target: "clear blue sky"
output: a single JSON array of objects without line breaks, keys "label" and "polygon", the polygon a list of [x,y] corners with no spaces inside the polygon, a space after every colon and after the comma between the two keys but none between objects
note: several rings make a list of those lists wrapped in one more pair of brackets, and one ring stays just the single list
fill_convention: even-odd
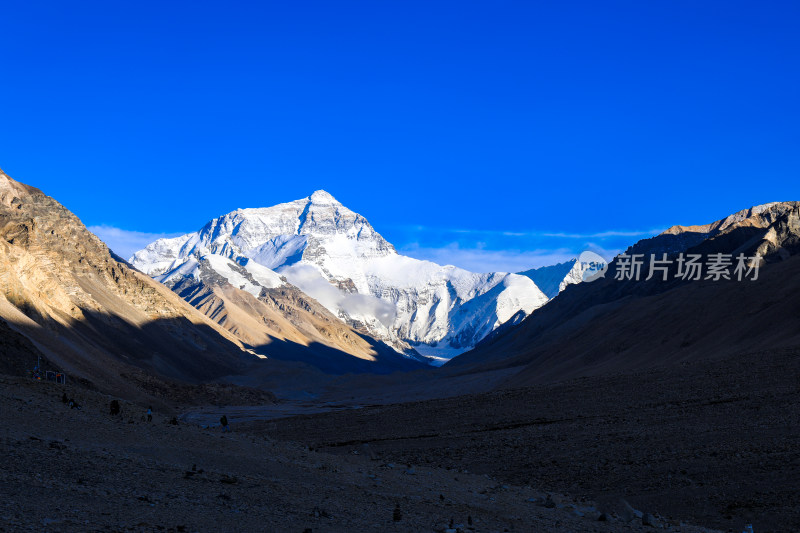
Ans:
[{"label": "clear blue sky", "polygon": [[118,228],[120,237],[193,231],[214,217],[240,207],[265,206],[306,196],[322,188],[367,217],[386,238],[410,254],[477,269],[515,270],[587,248],[614,250],[667,225],[707,222],[752,205],[779,200],[800,200],[800,2],[719,1],[545,2],[406,1],[347,2],[15,2],[2,7],[0,167],[19,180],[39,187],[74,211],[88,225]]}]

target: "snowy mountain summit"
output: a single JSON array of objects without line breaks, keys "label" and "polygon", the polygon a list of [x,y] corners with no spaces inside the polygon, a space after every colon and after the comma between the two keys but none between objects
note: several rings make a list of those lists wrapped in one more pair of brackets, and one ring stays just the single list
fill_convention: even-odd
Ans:
[{"label": "snowy mountain summit", "polygon": [[[521,311],[528,314],[549,300],[529,277],[505,273],[474,273],[452,266],[445,266],[400,255],[363,217],[344,206],[328,193],[320,190],[306,198],[266,208],[240,209],[210,221],[199,231],[171,239],[159,239],[133,255],[130,262],[140,270],[160,280],[188,271],[203,257],[206,265],[222,267],[220,275],[246,285],[249,292],[258,291],[259,279],[273,287],[282,276],[349,324],[362,328],[403,352],[413,347],[420,353],[446,359],[469,349],[494,329]],[[232,268],[230,262],[206,261],[210,255],[222,256],[239,266]]]}]

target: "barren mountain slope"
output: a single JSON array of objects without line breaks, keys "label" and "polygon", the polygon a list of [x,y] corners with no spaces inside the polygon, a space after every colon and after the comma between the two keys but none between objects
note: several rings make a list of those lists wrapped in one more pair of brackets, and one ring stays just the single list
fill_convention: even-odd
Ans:
[{"label": "barren mountain slope", "polygon": [[793,256],[798,250],[800,203],[777,203],[745,210],[717,223],[699,227],[673,228],[659,236],[639,242],[628,250],[628,254],[675,254],[681,252],[704,254],[723,253],[753,255],[757,253],[765,258],[757,280],[686,281],[675,278],[676,268],[674,264],[666,282],[656,277],[646,282],[648,263],[643,266],[641,281],[613,279],[619,260],[612,262],[606,279],[568,287],[556,298],[516,327],[452,361],[445,368],[452,372],[471,372],[503,367],[526,366],[508,385],[513,386],[546,382],[566,378],[635,369],[705,357],[800,344],[800,258]]},{"label": "barren mountain slope", "polygon": [[[89,379],[102,389],[131,389],[129,382],[119,376],[137,367],[185,381],[209,380],[242,371],[254,356],[244,351],[235,337],[201,314],[165,287],[133,269],[110,254],[108,248],[82,224],[78,218],[53,199],[34,188],[18,183],[0,170],[0,317],[14,330],[30,339],[46,356],[51,365],[72,375]],[[31,369],[35,363],[35,355],[31,354]]]}]

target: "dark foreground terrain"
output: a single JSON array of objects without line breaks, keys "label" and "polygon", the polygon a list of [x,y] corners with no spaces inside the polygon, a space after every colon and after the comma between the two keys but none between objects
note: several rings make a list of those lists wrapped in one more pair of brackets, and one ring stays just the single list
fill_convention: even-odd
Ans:
[{"label": "dark foreground terrain", "polygon": [[[366,447],[358,454],[337,455],[309,451],[307,447],[241,432],[233,420],[234,432],[222,434],[219,428],[205,429],[196,426],[167,424],[173,414],[156,412],[152,424],[142,421],[143,407],[122,402],[122,417],[107,414],[110,396],[79,389],[68,390],[82,406],[81,410],[71,409],[59,401],[64,388],[53,384],[0,376],[0,455],[4,460],[0,476],[0,531],[60,531],[64,532],[123,531],[170,532],[240,531],[275,532],[468,532],[537,531],[604,532],[653,530],[628,508],[602,522],[593,503],[546,495],[530,487],[502,482],[487,476],[421,465],[427,452],[405,454],[412,466],[376,460]],[[673,525],[661,517],[654,517],[668,530],[699,533],[708,529]]]},{"label": "dark foreground terrain", "polygon": [[697,361],[673,367],[609,377],[582,378],[560,384],[413,403],[382,406],[249,424],[252,429],[280,439],[305,443],[317,450],[347,455],[366,443],[381,460],[490,475],[504,483],[530,486],[598,501],[600,509],[624,498],[636,508],[725,530],[742,531],[744,524],[753,523],[755,531],[800,531],[800,350],[787,349],[707,361]]}]

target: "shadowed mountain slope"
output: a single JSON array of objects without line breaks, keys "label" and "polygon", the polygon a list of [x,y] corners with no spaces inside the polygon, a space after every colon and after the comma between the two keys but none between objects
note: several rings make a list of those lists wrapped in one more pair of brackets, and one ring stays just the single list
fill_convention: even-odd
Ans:
[{"label": "shadowed mountain slope", "polygon": [[[689,360],[800,344],[800,260],[797,256],[800,231],[800,203],[789,202],[769,204],[742,211],[715,223],[702,226],[674,227],[656,237],[638,242],[626,254],[644,254],[640,281],[613,279],[620,265],[618,256],[611,264],[606,278],[592,283],[569,286],[556,298],[515,327],[455,359],[444,368],[450,373],[479,372],[501,368],[519,367],[520,371],[506,382],[506,386],[522,386],[575,377],[627,371]],[[660,279],[660,272],[647,282],[651,253],[659,259],[664,252],[674,261],[679,253],[708,255],[718,253],[763,257],[758,279],[689,281],[677,277],[677,262],[672,263],[666,281]]]}]

